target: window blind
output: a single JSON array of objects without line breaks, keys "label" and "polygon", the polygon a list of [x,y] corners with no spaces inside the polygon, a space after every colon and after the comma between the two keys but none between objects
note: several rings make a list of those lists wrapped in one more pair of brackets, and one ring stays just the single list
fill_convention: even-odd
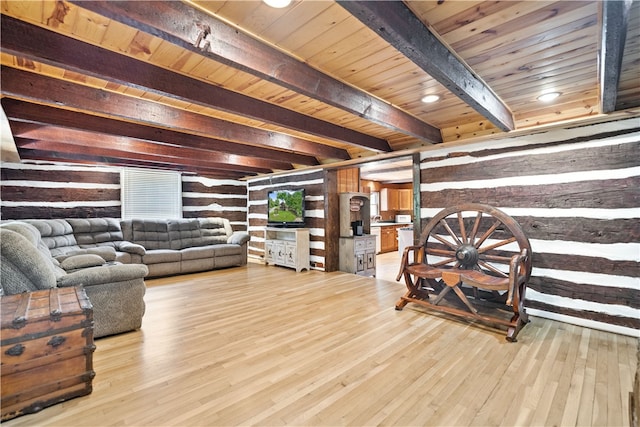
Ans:
[{"label": "window blind", "polygon": [[122,170],[121,179],[122,203],[122,219],[129,219],[136,218],[143,219],[176,219],[182,217],[182,195],[181,174],[177,172],[125,168]]}]

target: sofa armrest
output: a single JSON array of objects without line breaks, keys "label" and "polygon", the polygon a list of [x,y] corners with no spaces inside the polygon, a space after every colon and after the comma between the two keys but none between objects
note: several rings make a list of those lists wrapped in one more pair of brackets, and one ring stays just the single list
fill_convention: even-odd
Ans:
[{"label": "sofa armrest", "polygon": [[116,260],[116,252],[115,248],[108,246],[99,246],[97,247],[84,248],[73,250],[68,252],[63,255],[59,255],[54,258],[60,263],[71,257],[83,255],[97,255],[104,259],[104,260],[108,262]]},{"label": "sofa armrest", "polygon": [[238,232],[233,232],[231,236],[228,239],[227,243],[232,244],[242,245],[246,243],[250,240],[250,236],[248,233],[240,231],[236,231]]},{"label": "sofa armrest", "polygon": [[144,246],[127,241],[122,241],[117,243],[116,249],[122,252],[126,252],[132,254],[143,256],[146,254],[146,250]]},{"label": "sofa armrest", "polygon": [[142,264],[119,264],[117,265],[107,265],[82,269],[66,275],[58,279],[57,286],[62,287],[84,285],[85,287],[136,279],[145,277],[148,273],[148,269],[146,265]]},{"label": "sofa armrest", "polygon": [[65,271],[69,272],[85,268],[100,266],[106,263],[105,259],[95,254],[83,254],[79,255],[74,255],[66,258],[59,264]]}]

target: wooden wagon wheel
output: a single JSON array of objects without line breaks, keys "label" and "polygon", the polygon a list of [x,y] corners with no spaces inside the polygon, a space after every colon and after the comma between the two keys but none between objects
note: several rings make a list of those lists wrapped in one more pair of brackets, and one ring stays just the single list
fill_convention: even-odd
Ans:
[{"label": "wooden wagon wheel", "polygon": [[[396,304],[396,309],[401,311],[407,303],[412,302],[440,311],[508,327],[506,340],[515,341],[517,334],[528,321],[524,306],[526,286],[531,274],[532,267],[530,242],[517,222],[499,209],[487,205],[471,203],[444,209],[431,219],[423,229],[420,239],[421,245],[407,247],[404,252],[397,280],[404,276],[408,291]],[[509,320],[504,319],[501,313],[507,307],[513,312]],[[411,251],[415,257],[415,261],[409,261]]]},{"label": "wooden wagon wheel", "polygon": [[[444,209],[429,221],[423,230],[420,239],[424,246],[423,262],[437,268],[461,268],[471,270],[477,270],[489,275],[499,277],[507,277],[509,264],[512,255],[521,252],[524,248],[531,255],[530,243],[520,226],[514,219],[498,209],[488,205],[472,203]],[[530,278],[532,265],[530,256],[525,261],[526,282]],[[432,279],[427,279],[433,287],[439,288],[439,282]]]}]

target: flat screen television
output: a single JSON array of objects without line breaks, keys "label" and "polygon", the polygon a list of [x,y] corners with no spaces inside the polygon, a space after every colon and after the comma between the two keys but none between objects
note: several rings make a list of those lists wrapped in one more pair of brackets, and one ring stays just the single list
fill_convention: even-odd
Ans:
[{"label": "flat screen television", "polygon": [[293,227],[300,227],[304,226],[304,215],[305,189],[295,189],[293,190],[274,190],[268,192],[268,226]]}]

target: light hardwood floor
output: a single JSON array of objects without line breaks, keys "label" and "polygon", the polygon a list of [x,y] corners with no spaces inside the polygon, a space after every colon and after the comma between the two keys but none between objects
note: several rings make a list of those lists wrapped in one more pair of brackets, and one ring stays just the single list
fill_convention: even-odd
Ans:
[{"label": "light hardwood floor", "polygon": [[[377,280],[343,273],[302,272],[250,262],[247,267],[147,281],[147,310],[141,331],[96,340],[94,393],[3,423],[7,426],[221,426],[241,425],[460,426],[629,426],[628,403],[637,361],[638,339],[536,318],[519,334],[517,343],[508,343],[501,331],[432,313],[410,304],[402,311],[394,311],[394,304],[404,291],[404,285],[384,279],[397,273],[392,265],[386,274],[382,264]],[[390,264],[398,260],[389,254],[379,259]]]}]

